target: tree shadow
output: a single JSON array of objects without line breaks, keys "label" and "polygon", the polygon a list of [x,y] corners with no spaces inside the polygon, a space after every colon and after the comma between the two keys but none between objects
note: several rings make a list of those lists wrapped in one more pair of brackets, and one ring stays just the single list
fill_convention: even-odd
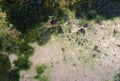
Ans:
[{"label": "tree shadow", "polygon": [[119,17],[120,15],[120,8],[119,10],[120,6],[120,1],[116,0],[83,0],[76,2],[73,6],[73,10],[75,10],[75,14],[76,18],[85,18],[89,20],[98,19],[102,18],[101,19],[101,20],[114,19],[112,18]]}]

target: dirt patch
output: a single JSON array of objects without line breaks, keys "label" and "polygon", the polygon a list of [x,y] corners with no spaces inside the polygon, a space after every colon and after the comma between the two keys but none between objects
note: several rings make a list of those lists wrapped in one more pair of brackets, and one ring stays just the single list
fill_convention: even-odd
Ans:
[{"label": "dirt patch", "polygon": [[[31,69],[28,71],[23,73],[25,76],[32,77],[35,75],[35,67],[38,65],[45,64],[52,69],[49,71],[48,72],[49,68],[45,71],[50,73],[46,74],[48,73],[44,73],[49,77],[50,81],[113,81],[113,77],[115,76],[116,72],[118,72],[120,68],[120,60],[119,62],[120,57],[119,55],[120,49],[119,47],[120,43],[119,38],[120,40],[120,34],[119,36],[120,30],[120,23],[117,21],[120,19],[116,19],[111,21],[106,21],[101,25],[95,24],[89,27],[85,28],[86,32],[84,35],[81,33],[77,34],[76,32],[81,28],[83,28],[84,27],[79,27],[79,22],[77,22],[73,23],[72,28],[74,32],[69,32],[62,34],[55,36],[57,35],[53,35],[50,40],[46,45],[42,46],[37,45],[36,43],[32,44],[32,45],[35,49],[35,53],[30,58],[30,60],[32,63]],[[32,79],[27,80],[29,79],[25,77],[26,78],[25,80],[21,79],[21,81],[36,81]],[[117,30],[117,32],[113,37],[114,30]],[[66,26],[66,24],[63,25],[63,31]],[[74,27],[75,25],[75,29]]]}]

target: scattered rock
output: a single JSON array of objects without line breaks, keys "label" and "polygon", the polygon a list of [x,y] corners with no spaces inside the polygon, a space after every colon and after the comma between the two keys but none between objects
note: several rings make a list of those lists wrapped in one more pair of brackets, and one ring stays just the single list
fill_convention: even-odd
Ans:
[{"label": "scattered rock", "polygon": [[100,52],[102,51],[98,50],[98,46],[95,45],[94,49],[96,52]]},{"label": "scattered rock", "polygon": [[98,46],[96,46],[95,45],[94,50],[98,50]]},{"label": "scattered rock", "polygon": [[113,38],[117,32],[115,29],[113,32]]},{"label": "scattered rock", "polygon": [[92,58],[96,57],[96,54],[91,55],[94,57]]},{"label": "scattered rock", "polygon": [[65,50],[65,48],[61,48],[62,52],[66,51]]},{"label": "scattered rock", "polygon": [[119,44],[118,44],[117,45],[119,48],[120,46]]}]

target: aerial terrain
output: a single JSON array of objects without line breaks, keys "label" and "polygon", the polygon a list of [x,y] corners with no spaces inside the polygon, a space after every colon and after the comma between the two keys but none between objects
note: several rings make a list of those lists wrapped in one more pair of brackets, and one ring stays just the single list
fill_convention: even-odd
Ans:
[{"label": "aerial terrain", "polygon": [[120,0],[0,0],[0,81],[120,81]]}]

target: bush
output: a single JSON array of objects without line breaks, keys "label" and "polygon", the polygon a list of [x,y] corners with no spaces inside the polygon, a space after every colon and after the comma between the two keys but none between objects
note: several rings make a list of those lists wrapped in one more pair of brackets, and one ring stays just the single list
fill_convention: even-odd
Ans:
[{"label": "bush", "polygon": [[28,59],[28,57],[24,56],[23,57],[19,57],[16,61],[14,61],[15,66],[19,69],[21,69],[26,70],[30,68],[30,63]]},{"label": "bush", "polygon": [[92,9],[93,5],[96,1],[97,0],[82,0],[77,2],[75,3],[77,4],[73,5],[73,9],[75,10],[76,14],[75,13],[76,17],[77,18],[83,18],[90,19],[94,19],[96,15],[96,12]]},{"label": "bush", "polygon": [[62,19],[67,19],[64,17],[67,17],[66,14],[64,14],[63,10],[57,6],[57,7],[52,6],[56,4],[56,3],[52,1],[42,0],[24,0],[20,1],[16,2],[18,1],[12,1],[4,0],[0,2],[2,2],[2,8],[5,12],[6,10],[7,16],[7,20],[13,24],[17,29],[19,31],[25,33],[29,30],[33,29],[34,27],[35,29],[35,25],[40,22],[46,22],[48,20],[49,16],[53,16],[53,15],[59,19],[59,20]]},{"label": "bush", "polygon": [[7,12],[8,17],[7,15],[9,21],[13,24],[14,24],[14,25],[17,29],[18,30],[22,32],[26,32],[27,31],[33,27],[34,27],[34,25],[38,22],[39,22],[40,17],[42,12],[41,9],[41,4],[39,3],[36,2],[38,1],[30,1],[30,0],[26,2],[21,5],[19,4],[15,4],[15,2],[13,6],[13,4],[11,4],[12,6],[9,12]]},{"label": "bush", "polygon": [[26,56],[30,56],[32,53],[33,55],[34,49],[26,43],[22,43],[21,45],[20,43],[19,50],[19,54],[26,54]]},{"label": "bush", "polygon": [[114,77],[114,81],[120,81],[120,72],[118,75],[117,73]]},{"label": "bush", "polygon": [[2,39],[0,37],[0,50],[2,50]]},{"label": "bush", "polygon": [[47,67],[44,65],[40,65],[42,66],[37,66],[36,69],[38,75],[44,74],[43,73]]},{"label": "bush", "polygon": [[0,53],[0,69],[5,69],[3,68],[9,69],[11,66],[8,56]]},{"label": "bush", "polygon": [[11,67],[11,66],[8,56],[4,54],[0,53],[0,81],[9,81],[9,76],[8,78],[9,75],[8,74]]},{"label": "bush", "polygon": [[34,77],[40,81],[49,81],[47,77],[43,75],[44,72],[47,67],[44,65],[40,65],[42,66],[38,66],[36,67],[37,75]]},{"label": "bush", "polygon": [[19,71],[15,69],[16,70],[11,70],[9,73],[9,80],[12,81],[19,81],[20,75],[19,76]]},{"label": "bush", "polygon": [[42,0],[28,0],[21,3],[12,2],[11,0],[11,2],[6,0],[5,0],[3,1],[2,2],[3,10],[6,11],[7,15],[7,20],[11,22],[17,29],[18,30],[24,33],[33,28],[34,28],[34,27],[36,24],[37,23],[41,20],[43,21],[47,21],[46,20],[48,16],[50,12],[51,14],[51,9],[48,10],[43,7],[41,1]]}]

